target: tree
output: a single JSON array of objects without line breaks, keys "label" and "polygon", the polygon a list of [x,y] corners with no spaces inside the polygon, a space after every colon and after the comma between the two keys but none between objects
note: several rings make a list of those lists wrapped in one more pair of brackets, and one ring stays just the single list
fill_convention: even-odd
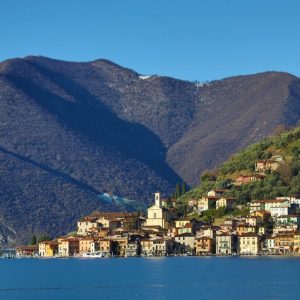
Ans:
[{"label": "tree", "polygon": [[184,181],[183,180],[181,189],[181,193],[183,196],[186,192],[186,185]]},{"label": "tree", "polygon": [[175,197],[176,199],[181,196],[181,191],[180,184],[178,183],[176,184],[175,193]]},{"label": "tree", "polygon": [[37,243],[37,239],[35,234],[33,234],[31,240],[30,245],[36,245]]},{"label": "tree", "polygon": [[51,238],[48,234],[45,234],[41,235],[38,239],[38,243],[45,241],[47,241],[51,240]]}]

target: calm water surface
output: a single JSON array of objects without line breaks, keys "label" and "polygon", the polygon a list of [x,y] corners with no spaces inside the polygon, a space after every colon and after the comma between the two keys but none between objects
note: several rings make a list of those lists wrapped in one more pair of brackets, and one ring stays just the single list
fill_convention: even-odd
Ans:
[{"label": "calm water surface", "polygon": [[253,258],[227,257],[211,257],[207,258],[199,257],[174,257],[170,258],[141,258],[107,259],[52,259],[46,260],[28,259],[10,260],[0,259],[0,299],[6,300],[15,299],[40,299],[47,300],[64,299],[68,300],[87,299],[222,299],[300,299],[300,258],[263,257]]}]

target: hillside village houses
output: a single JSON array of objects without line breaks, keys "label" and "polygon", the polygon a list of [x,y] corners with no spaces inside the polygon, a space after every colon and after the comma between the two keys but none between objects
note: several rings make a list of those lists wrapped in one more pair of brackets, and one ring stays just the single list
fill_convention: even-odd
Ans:
[{"label": "hillside village houses", "polygon": [[[28,246],[22,246],[17,248],[18,255],[37,255],[41,257],[68,257],[72,256],[81,257],[148,256],[183,255],[235,255],[280,254],[300,254],[300,233],[299,228],[300,216],[297,212],[299,207],[300,201],[297,197],[279,197],[275,199],[261,200],[255,200],[249,203],[249,215],[245,217],[239,216],[226,218],[221,222],[205,222],[192,218],[182,217],[176,209],[175,202],[162,199],[160,193],[155,193],[154,205],[149,206],[146,217],[137,212],[95,212],[78,220],[76,233],[60,237],[54,240],[39,242],[38,247]],[[193,202],[196,211],[201,215],[205,210],[223,207],[228,208],[236,207],[236,199],[224,197],[226,190],[211,190],[205,196]]]}]

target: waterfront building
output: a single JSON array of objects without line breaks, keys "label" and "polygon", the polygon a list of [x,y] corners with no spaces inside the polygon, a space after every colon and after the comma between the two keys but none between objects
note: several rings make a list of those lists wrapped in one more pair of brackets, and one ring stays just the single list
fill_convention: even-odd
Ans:
[{"label": "waterfront building", "polygon": [[183,246],[184,246],[185,251],[193,251],[194,249],[195,236],[190,233],[183,233],[178,235],[174,237],[175,242]]},{"label": "waterfront building", "polygon": [[260,236],[255,233],[251,232],[248,232],[238,236],[238,253],[241,255],[257,255],[261,250],[261,240]]},{"label": "waterfront building", "polygon": [[153,256],[154,252],[153,254],[153,240],[151,239],[143,239],[139,242],[141,242],[141,251],[142,255],[147,256]]},{"label": "waterfront building", "polygon": [[25,245],[21,246],[17,246],[16,249],[16,253],[17,257],[30,257],[37,256],[39,252],[39,246],[37,245]]},{"label": "waterfront building", "polygon": [[94,241],[94,238],[92,237],[81,237],[79,240],[79,253],[85,253],[92,252],[91,245]]},{"label": "waterfront building", "polygon": [[226,233],[221,233],[216,235],[216,255],[230,255],[234,253],[236,253],[237,248],[236,237],[234,234]]},{"label": "waterfront building", "polygon": [[268,236],[265,240],[265,247],[268,253],[273,254],[275,253],[275,238],[271,236]]},{"label": "waterfront building", "polygon": [[275,253],[280,254],[288,254],[293,252],[294,244],[294,233],[288,232],[284,232],[280,234],[277,234],[275,237],[275,245],[274,247]]},{"label": "waterfront building", "polygon": [[300,232],[298,231],[294,233],[293,246],[293,252],[296,254],[300,254]]},{"label": "waterfront building", "polygon": [[58,255],[58,240],[53,240],[51,241],[45,241],[41,242],[38,244],[39,248],[39,256],[42,257],[53,257],[57,255]]},{"label": "waterfront building", "polygon": [[214,246],[214,239],[208,236],[201,236],[203,237],[199,237],[195,238],[195,242],[194,244],[195,250],[195,254],[198,255],[210,255],[214,253],[215,251]]},{"label": "waterfront building", "polygon": [[79,238],[75,237],[61,237],[63,238],[58,238],[58,255],[63,257],[67,257],[74,256],[74,255],[79,254]]}]

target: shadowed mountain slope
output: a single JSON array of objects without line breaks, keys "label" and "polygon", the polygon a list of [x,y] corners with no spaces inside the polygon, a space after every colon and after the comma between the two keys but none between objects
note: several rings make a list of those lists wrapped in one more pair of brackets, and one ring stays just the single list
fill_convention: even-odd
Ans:
[{"label": "shadowed mountain slope", "polygon": [[238,150],[272,133],[277,126],[283,124],[292,126],[298,123],[300,112],[300,79],[285,73],[271,72],[230,78],[202,85],[166,77],[144,76],[106,60],[100,60],[83,63],[59,61],[43,57],[27,57],[23,59],[11,59],[0,64],[0,182],[1,203],[0,228],[5,243],[9,237],[14,241],[25,241],[34,232],[56,234],[64,233],[73,228],[75,219],[96,209],[115,210],[124,208],[99,201],[99,194],[107,191],[136,200],[138,204],[151,202],[152,193],[159,189],[169,195],[177,181],[185,180],[191,186],[198,183],[199,174],[205,169],[217,166]]}]

